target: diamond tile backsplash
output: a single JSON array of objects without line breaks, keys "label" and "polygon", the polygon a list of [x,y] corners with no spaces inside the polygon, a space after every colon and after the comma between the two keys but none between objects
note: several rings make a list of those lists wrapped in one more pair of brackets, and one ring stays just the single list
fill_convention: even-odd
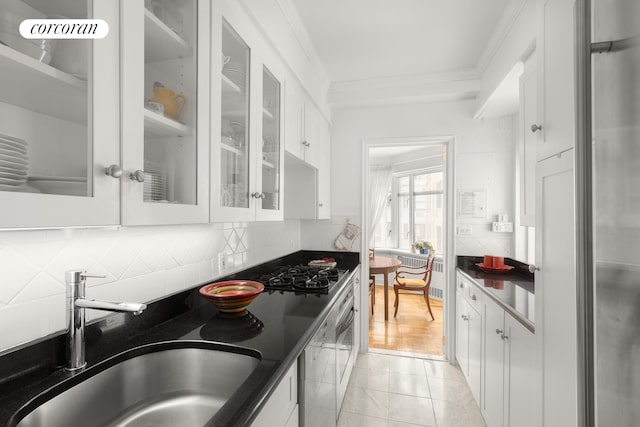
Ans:
[{"label": "diamond tile backsplash", "polygon": [[[65,271],[73,269],[85,269],[93,273],[105,275],[105,279],[90,279],[87,283],[86,297],[91,298],[118,301],[149,302],[248,267],[300,250],[300,221],[227,223],[180,226],[9,231],[0,231],[0,352],[21,344],[65,329]],[[86,310],[87,320],[108,316],[108,312]],[[226,271],[219,271],[218,256],[221,252],[226,259]]]}]

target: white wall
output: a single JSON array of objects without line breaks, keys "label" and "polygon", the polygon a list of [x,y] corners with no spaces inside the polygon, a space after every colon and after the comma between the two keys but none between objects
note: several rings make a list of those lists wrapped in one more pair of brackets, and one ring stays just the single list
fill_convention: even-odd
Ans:
[{"label": "white wall", "polygon": [[502,36],[499,43],[494,47],[494,51],[490,53],[488,62],[486,67],[482,72],[480,92],[476,99],[475,110],[481,109],[494,91],[517,62],[525,59],[535,47],[537,18],[536,0],[522,0],[518,15]]},{"label": "white wall", "polygon": [[[65,329],[65,299],[64,272],[70,269],[86,269],[93,273],[107,275],[107,279],[88,279],[87,297],[116,301],[149,302],[222,276],[218,266],[218,253],[225,253],[228,269],[224,274],[282,256],[300,249],[300,221],[283,222],[227,223],[181,226],[41,230],[0,232],[0,351]],[[110,314],[87,309],[87,320]]]},{"label": "white wall", "polygon": [[344,219],[348,218],[360,226],[362,181],[361,172],[362,141],[388,138],[431,137],[451,135],[455,136],[456,187],[486,187],[488,196],[488,215],[487,219],[469,221],[473,226],[474,235],[456,238],[456,254],[481,255],[488,253],[507,256],[512,256],[512,233],[491,233],[489,224],[497,213],[506,213],[513,217],[514,172],[513,163],[515,141],[513,117],[499,119],[473,120],[474,100],[444,103],[399,105],[354,109],[337,110],[333,112],[331,159],[332,187],[332,221],[302,221],[301,241],[303,248],[330,248],[332,241],[344,226]]}]

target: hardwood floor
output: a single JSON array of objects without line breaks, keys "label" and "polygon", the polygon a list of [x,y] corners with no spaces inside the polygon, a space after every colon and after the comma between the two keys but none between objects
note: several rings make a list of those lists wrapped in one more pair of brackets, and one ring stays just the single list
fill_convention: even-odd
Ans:
[{"label": "hardwood floor", "polygon": [[[400,305],[396,319],[393,317],[395,296],[391,285],[389,291],[389,320],[385,322],[384,317],[384,286],[376,286],[376,302],[374,306],[374,316],[371,315],[371,308],[369,304],[369,348],[440,356],[443,356],[443,306],[441,301],[431,299],[431,306],[435,319],[431,319],[425,302],[422,295],[400,294]],[[371,304],[371,297],[368,302]]]}]

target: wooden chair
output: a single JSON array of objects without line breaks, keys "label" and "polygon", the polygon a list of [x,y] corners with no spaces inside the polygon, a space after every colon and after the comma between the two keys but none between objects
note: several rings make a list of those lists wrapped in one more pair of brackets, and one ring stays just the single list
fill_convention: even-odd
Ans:
[{"label": "wooden chair", "polygon": [[[422,291],[429,312],[433,320],[435,319],[430,306],[429,295],[429,289],[431,282],[433,265],[435,257],[430,254],[425,265],[417,267],[413,267],[401,265],[396,272],[394,283],[395,302],[394,305],[395,308],[394,317],[396,317],[399,306],[399,290],[416,291]],[[406,275],[416,276],[420,275],[423,276],[418,278],[410,277],[406,277]]]}]

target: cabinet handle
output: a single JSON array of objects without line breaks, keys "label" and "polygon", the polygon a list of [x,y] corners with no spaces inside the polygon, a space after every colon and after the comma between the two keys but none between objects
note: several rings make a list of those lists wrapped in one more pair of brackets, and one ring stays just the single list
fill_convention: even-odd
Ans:
[{"label": "cabinet handle", "polygon": [[308,141],[304,140],[303,142],[302,140],[302,145],[304,145],[306,147],[310,147],[310,143]]},{"label": "cabinet handle", "polygon": [[113,164],[106,168],[105,169],[105,174],[112,177],[117,179],[121,177],[123,173],[123,170],[119,165]]},{"label": "cabinet handle", "polygon": [[318,205],[319,207],[323,207],[323,203],[319,203]]},{"label": "cabinet handle", "polygon": [[466,321],[470,318],[466,315],[461,315],[461,318],[465,321]]},{"label": "cabinet handle", "polygon": [[504,331],[498,328],[495,330],[496,334],[500,335],[503,334]]},{"label": "cabinet handle", "polygon": [[532,126],[531,124],[531,131],[534,133],[540,130],[542,130],[542,126],[537,124],[533,124]]},{"label": "cabinet handle", "polygon": [[502,334],[501,337],[502,340],[507,340],[508,338],[508,336],[504,334]]},{"label": "cabinet handle", "polygon": [[264,193],[255,192],[251,194],[251,196],[257,199],[261,199],[265,197]]},{"label": "cabinet handle", "polygon": [[460,289],[463,289],[464,287],[463,283],[460,283],[459,286]]},{"label": "cabinet handle", "polygon": [[528,267],[529,272],[531,273],[535,273],[535,272],[540,270],[540,268],[535,266],[534,264],[530,264]]},{"label": "cabinet handle", "polygon": [[476,295],[474,294],[471,295],[471,300],[476,301],[477,299]]},{"label": "cabinet handle", "polygon": [[140,170],[136,170],[135,172],[130,173],[129,177],[130,177],[131,180],[136,181],[140,183],[142,183],[146,180],[145,179],[144,171]]}]

